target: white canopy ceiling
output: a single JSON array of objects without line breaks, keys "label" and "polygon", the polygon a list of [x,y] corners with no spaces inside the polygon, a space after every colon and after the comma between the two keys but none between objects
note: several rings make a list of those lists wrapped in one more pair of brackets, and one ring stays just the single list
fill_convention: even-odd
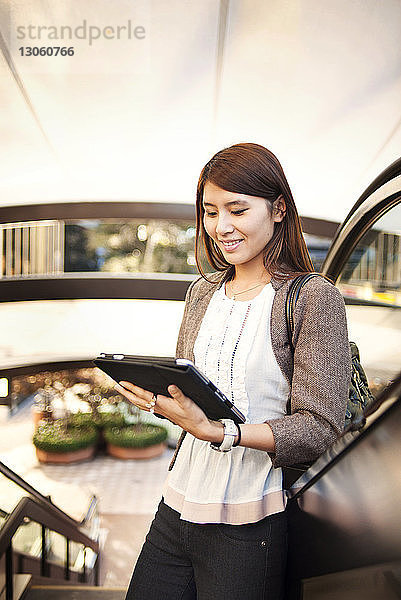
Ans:
[{"label": "white canopy ceiling", "polygon": [[[120,200],[192,202],[199,170],[215,151],[238,141],[253,141],[266,145],[278,155],[290,180],[301,215],[341,220],[371,179],[401,155],[401,4],[400,0],[123,0],[2,0],[0,14],[3,53],[0,58],[0,205],[51,201]],[[19,47],[74,47],[74,56],[21,57]]]}]

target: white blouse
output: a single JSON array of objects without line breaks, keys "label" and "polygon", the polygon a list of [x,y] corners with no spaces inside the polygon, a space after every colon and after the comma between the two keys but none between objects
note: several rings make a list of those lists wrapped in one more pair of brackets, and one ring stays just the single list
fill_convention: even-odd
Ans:
[{"label": "white blouse", "polygon": [[[244,414],[247,423],[262,423],[269,419],[279,418],[286,414],[286,404],[289,391],[288,383],[281,371],[273,352],[270,333],[270,321],[274,290],[271,284],[267,284],[257,297],[249,301],[235,301],[226,296],[224,284],[214,293],[203,319],[194,347],[195,364],[235,405]],[[173,469],[169,472],[163,493],[165,503],[180,513],[183,520],[199,523],[222,523],[239,524],[255,522],[268,515],[285,510],[286,498],[282,488],[282,469],[273,469],[269,455],[264,451],[239,446],[226,453],[213,450],[208,443],[187,434],[184,440]]]}]

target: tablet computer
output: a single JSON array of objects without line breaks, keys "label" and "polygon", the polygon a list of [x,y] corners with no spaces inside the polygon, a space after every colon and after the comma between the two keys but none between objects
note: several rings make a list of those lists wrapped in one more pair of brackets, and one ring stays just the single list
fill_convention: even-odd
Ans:
[{"label": "tablet computer", "polygon": [[173,384],[180,388],[182,392],[200,406],[210,420],[215,420],[226,418],[231,419],[236,423],[245,423],[245,417],[223,393],[202,373],[201,373],[190,360],[159,357],[151,358],[118,354],[108,354],[102,353],[92,362],[116,382],[127,381],[132,383],[155,394],[169,395],[167,389],[169,385]]}]

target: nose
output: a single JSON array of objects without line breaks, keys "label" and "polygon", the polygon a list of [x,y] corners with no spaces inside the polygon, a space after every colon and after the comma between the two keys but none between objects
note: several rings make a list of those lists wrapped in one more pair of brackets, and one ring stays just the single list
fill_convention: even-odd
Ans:
[{"label": "nose", "polygon": [[216,227],[216,235],[223,235],[228,234],[233,232],[235,228],[232,222],[230,212],[220,212],[218,216]]}]

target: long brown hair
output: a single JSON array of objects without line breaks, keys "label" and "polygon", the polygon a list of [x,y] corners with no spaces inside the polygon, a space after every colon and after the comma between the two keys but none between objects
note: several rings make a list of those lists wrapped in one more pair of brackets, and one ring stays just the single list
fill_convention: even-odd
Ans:
[{"label": "long brown hair", "polygon": [[264,249],[264,264],[269,273],[279,279],[288,279],[298,274],[313,271],[313,265],[303,236],[299,217],[289,185],[281,165],[276,156],[265,147],[252,143],[240,143],[222,150],[215,154],[202,169],[197,186],[196,211],[196,234],[195,253],[196,261],[200,274],[208,280],[202,265],[202,253],[204,252],[209,263],[216,271],[226,271],[225,279],[233,279],[235,272],[235,267],[226,261],[222,253],[207,233],[204,226],[204,217],[203,196],[206,182],[210,182],[226,191],[265,198],[271,211],[275,200],[282,194],[286,205],[286,213],[283,221],[275,223],[273,235]]}]

